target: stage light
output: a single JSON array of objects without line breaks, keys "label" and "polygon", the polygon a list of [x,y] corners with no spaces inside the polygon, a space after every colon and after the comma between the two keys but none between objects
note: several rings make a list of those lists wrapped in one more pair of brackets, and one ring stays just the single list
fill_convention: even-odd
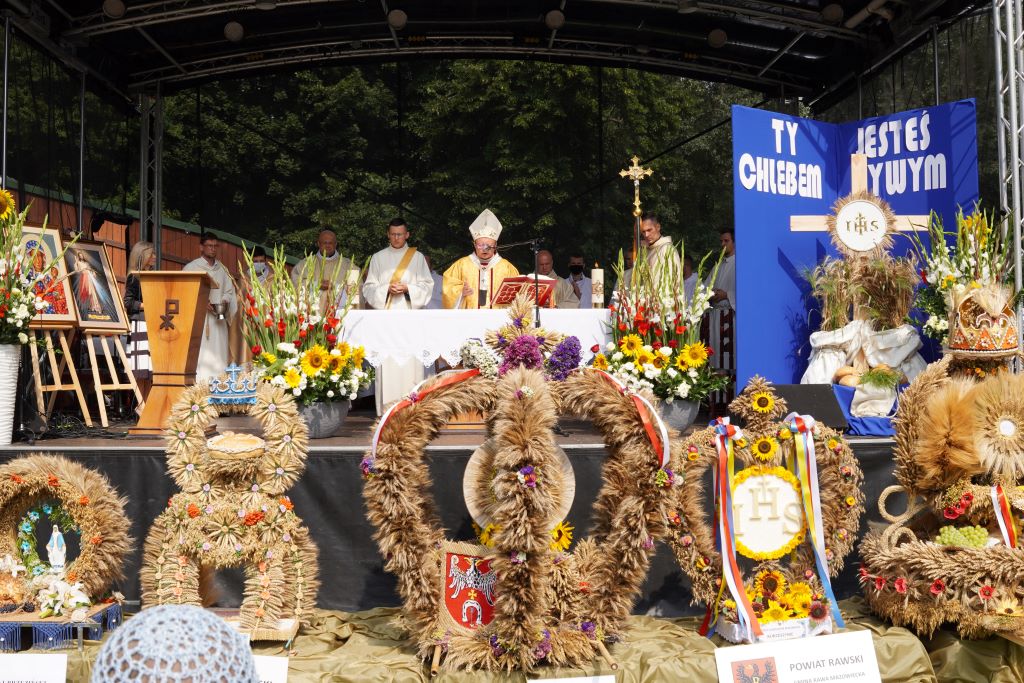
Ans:
[{"label": "stage light", "polygon": [[545,16],[545,24],[548,29],[553,30],[559,30],[564,26],[565,20],[565,16],[563,12],[557,9],[554,9],[547,12]]},{"label": "stage light", "polygon": [[397,31],[404,29],[407,23],[408,17],[406,12],[400,9],[394,9],[389,11],[387,17],[387,22],[391,28]]},{"label": "stage light", "polygon": [[830,24],[839,24],[842,20],[844,16],[844,9],[839,3],[831,3],[822,8],[821,15],[823,21]]},{"label": "stage light", "polygon": [[104,0],[102,4],[102,10],[105,16],[111,19],[119,19],[125,15],[126,11],[126,6],[123,0]]},{"label": "stage light", "polygon": [[707,42],[710,47],[717,49],[723,47],[727,43],[728,39],[727,33],[721,29],[714,29],[708,33]]},{"label": "stage light", "polygon": [[224,25],[224,35],[226,39],[232,42],[240,42],[244,36],[244,27],[238,21],[231,21]]},{"label": "stage light", "polygon": [[267,11],[276,9],[277,4],[276,0],[256,0],[253,4],[254,8],[260,10]]}]

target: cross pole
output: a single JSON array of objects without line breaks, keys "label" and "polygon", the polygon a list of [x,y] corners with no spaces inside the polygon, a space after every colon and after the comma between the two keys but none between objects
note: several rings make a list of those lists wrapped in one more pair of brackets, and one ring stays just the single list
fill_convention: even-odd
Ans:
[{"label": "cross pole", "polygon": [[653,175],[653,169],[647,168],[642,168],[639,163],[640,159],[635,154],[631,159],[632,165],[620,171],[620,177],[629,179],[633,181],[634,191],[633,209],[634,223],[634,237],[633,250],[634,264],[638,254],[639,246],[641,242],[640,225],[640,218],[642,214],[640,196],[640,181]]}]

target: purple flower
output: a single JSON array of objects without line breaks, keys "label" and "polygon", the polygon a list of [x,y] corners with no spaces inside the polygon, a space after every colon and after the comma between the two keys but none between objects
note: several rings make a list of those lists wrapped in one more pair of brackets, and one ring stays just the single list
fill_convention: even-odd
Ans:
[{"label": "purple flower", "polygon": [[596,624],[591,621],[586,621],[581,624],[581,631],[589,638],[593,638],[596,633]]},{"label": "purple flower", "polygon": [[534,647],[533,652],[534,658],[539,661],[546,658],[551,653],[552,647],[550,641],[550,632],[545,629],[542,633],[543,635],[542,640]]},{"label": "purple flower", "polygon": [[567,378],[580,364],[582,358],[580,341],[574,335],[562,340],[556,347],[547,362],[547,373],[551,380],[561,381]]},{"label": "purple flower", "polygon": [[528,465],[519,469],[517,476],[519,483],[529,488],[535,488],[537,484],[537,474],[532,466]]},{"label": "purple flower", "polygon": [[368,478],[377,473],[377,470],[374,459],[369,457],[365,457],[360,464],[361,471],[364,478]]},{"label": "purple flower", "polygon": [[505,648],[500,644],[496,635],[491,635],[489,638],[489,643],[491,647],[493,655],[496,657],[499,657],[505,653]]},{"label": "purple flower", "polygon": [[527,335],[523,335],[514,340],[505,351],[503,361],[499,369],[499,375],[503,376],[509,371],[521,366],[527,369],[535,369],[543,366],[543,359],[539,345],[534,337]]},{"label": "purple flower", "polygon": [[513,321],[513,324],[515,328],[520,329],[523,327],[523,318],[520,316],[516,316]]}]

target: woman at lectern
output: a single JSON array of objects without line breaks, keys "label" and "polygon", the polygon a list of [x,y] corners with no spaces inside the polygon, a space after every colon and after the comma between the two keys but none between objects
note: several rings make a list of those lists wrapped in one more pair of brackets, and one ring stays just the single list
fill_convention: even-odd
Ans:
[{"label": "woman at lectern", "polygon": [[139,241],[133,247],[128,258],[128,271],[123,302],[131,323],[131,329],[127,353],[132,371],[144,399],[148,396],[152,383],[152,367],[148,342],[140,280],[135,272],[153,270],[156,264],[156,254],[154,244],[146,241]]}]

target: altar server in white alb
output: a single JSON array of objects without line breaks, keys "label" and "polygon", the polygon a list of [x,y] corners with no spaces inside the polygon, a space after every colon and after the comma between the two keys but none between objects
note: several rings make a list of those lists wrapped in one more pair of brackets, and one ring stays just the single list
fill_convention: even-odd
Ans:
[{"label": "altar server in white alb", "polygon": [[[362,291],[365,300],[373,309],[393,311],[424,308],[429,302],[434,288],[434,281],[424,256],[415,248],[408,245],[409,231],[404,218],[395,218],[390,223],[387,230],[389,246],[372,256]],[[415,356],[400,361],[385,356],[376,374],[376,386],[375,390],[377,414],[381,415],[385,406],[405,396],[425,376],[423,364]]]},{"label": "altar server in white alb", "polygon": [[[216,288],[211,287],[205,324],[202,337],[196,374],[198,379],[203,379],[220,376],[231,362],[229,342],[229,322],[237,313],[237,302],[234,281],[228,269],[216,259],[219,246],[218,238],[210,233],[203,233],[200,237],[201,256],[185,266],[183,270],[206,272],[216,284]],[[223,302],[226,306],[220,307]]]}]

